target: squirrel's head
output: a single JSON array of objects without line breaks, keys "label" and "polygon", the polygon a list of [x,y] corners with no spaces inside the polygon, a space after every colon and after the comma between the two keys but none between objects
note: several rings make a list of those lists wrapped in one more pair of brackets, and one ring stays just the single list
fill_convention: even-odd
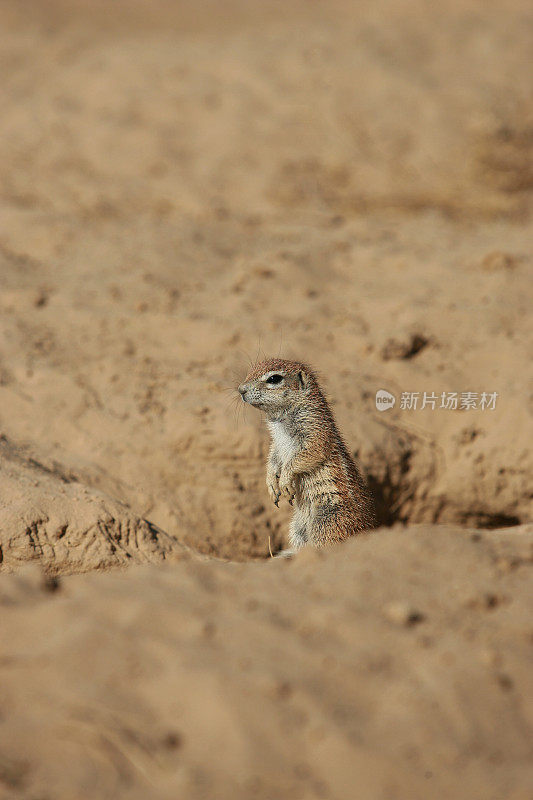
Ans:
[{"label": "squirrel's head", "polygon": [[243,400],[251,405],[265,411],[268,415],[276,416],[306,403],[312,389],[316,384],[316,378],[307,365],[297,362],[275,359],[270,359],[258,363],[251,369],[244,382],[237,388]]}]

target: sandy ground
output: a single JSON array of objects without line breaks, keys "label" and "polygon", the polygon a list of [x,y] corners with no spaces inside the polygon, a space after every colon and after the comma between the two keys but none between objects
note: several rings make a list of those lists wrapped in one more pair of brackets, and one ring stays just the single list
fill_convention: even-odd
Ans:
[{"label": "sandy ground", "polygon": [[[532,359],[533,17],[530,2],[289,2],[42,1],[0,3],[0,545],[3,708],[0,717],[0,796],[11,798],[303,798],[524,800],[532,795],[531,587]],[[267,557],[283,545],[290,509],[271,506],[263,483],[267,436],[259,414],[239,403],[235,388],[259,354],[307,359],[322,375],[341,429],[369,478],[384,528],[319,556],[304,554],[288,564]],[[440,409],[441,393],[497,393],[495,409]],[[379,413],[374,400],[379,388],[397,396],[395,408]],[[401,408],[402,392],[420,392],[418,409]],[[422,393],[436,394],[438,407],[420,409]]]}]

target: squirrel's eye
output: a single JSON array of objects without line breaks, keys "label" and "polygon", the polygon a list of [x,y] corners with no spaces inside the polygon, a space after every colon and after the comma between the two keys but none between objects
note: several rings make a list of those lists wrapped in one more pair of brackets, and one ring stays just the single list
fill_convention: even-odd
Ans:
[{"label": "squirrel's eye", "polygon": [[271,384],[278,384],[283,380],[283,376],[278,374],[275,374],[270,376],[266,379],[266,383]]}]

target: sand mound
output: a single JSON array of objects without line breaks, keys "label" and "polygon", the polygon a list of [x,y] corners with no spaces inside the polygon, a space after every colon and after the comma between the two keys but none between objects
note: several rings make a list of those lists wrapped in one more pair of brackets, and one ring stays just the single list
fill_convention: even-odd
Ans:
[{"label": "sand mound", "polygon": [[2,479],[0,486],[0,562],[4,570],[11,570],[23,563],[36,560],[48,576],[121,566],[131,563],[157,562],[186,553],[187,549],[148,521],[137,517],[123,504],[77,482],[56,464],[48,468],[32,458],[25,458],[3,438],[0,442]]},{"label": "sand mound", "polygon": [[356,538],[321,555],[306,552],[290,563],[276,561],[242,565],[186,562],[167,566],[131,567],[127,572],[67,577],[51,588],[35,572],[3,577],[1,589],[2,664],[1,779],[6,797],[109,798],[261,798],[283,797],[382,800],[387,798],[527,800],[533,785],[532,755],[533,687],[531,648],[533,529],[483,533],[450,528],[421,526],[409,529],[395,528]]}]

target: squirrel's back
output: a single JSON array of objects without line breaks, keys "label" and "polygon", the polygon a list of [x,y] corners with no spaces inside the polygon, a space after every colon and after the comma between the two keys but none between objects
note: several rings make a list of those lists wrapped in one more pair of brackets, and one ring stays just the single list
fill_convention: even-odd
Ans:
[{"label": "squirrel's back", "polygon": [[326,457],[322,463],[300,477],[301,491],[296,495],[298,506],[304,509],[308,506],[313,518],[310,534],[310,542],[316,546],[343,540],[356,533],[376,527],[376,517],[372,495],[363,476],[338,429],[326,399],[314,375],[314,385],[308,403],[300,409],[299,420],[308,442],[307,446],[322,449]]}]

